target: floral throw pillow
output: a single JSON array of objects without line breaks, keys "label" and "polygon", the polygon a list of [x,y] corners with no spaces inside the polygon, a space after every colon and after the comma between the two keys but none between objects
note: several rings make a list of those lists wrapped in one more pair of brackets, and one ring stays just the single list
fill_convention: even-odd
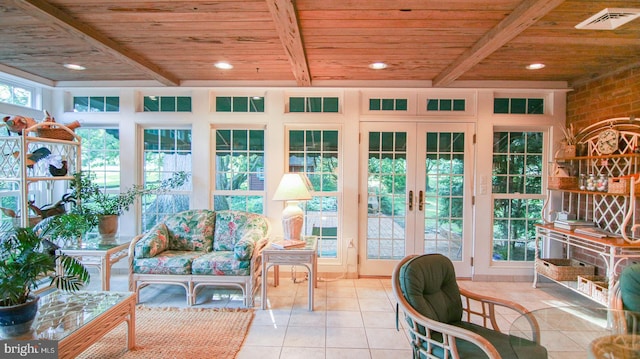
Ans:
[{"label": "floral throw pillow", "polygon": [[158,223],[144,235],[142,239],[137,242],[134,249],[134,258],[151,258],[162,252],[168,248],[169,236],[168,229],[164,223]]},{"label": "floral throw pillow", "polygon": [[165,223],[172,235],[169,244],[169,249],[174,250],[188,250],[208,252],[211,251],[212,247],[214,224],[214,212],[209,210],[188,210],[176,214],[165,219]]},{"label": "floral throw pillow", "polygon": [[246,224],[248,220],[247,212],[232,211],[224,210],[216,212],[214,241],[213,245],[214,251],[233,251],[236,243],[244,236]]}]

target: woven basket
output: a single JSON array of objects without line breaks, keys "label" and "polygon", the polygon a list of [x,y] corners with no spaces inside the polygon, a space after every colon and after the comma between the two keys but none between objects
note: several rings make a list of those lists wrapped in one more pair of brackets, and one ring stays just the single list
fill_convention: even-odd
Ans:
[{"label": "woven basket", "polygon": [[590,296],[592,295],[592,287],[594,283],[605,282],[607,278],[603,276],[589,275],[577,275],[577,290],[582,293],[586,294]]},{"label": "woven basket", "polygon": [[591,288],[591,292],[590,294],[593,299],[601,304],[606,305],[608,304],[608,283],[604,281],[598,281],[596,282],[592,282]]},{"label": "woven basket", "polygon": [[548,189],[578,189],[578,177],[557,177],[550,176],[548,179]]},{"label": "woven basket", "polygon": [[60,128],[38,128],[37,133],[38,137],[54,139],[65,140],[69,141],[74,139],[74,134],[70,133],[64,129]]},{"label": "woven basket", "polygon": [[[609,178],[608,181],[607,191],[611,194],[630,194],[630,180],[636,180],[632,177],[619,177],[617,178]],[[640,185],[635,185],[635,194],[640,194]]]},{"label": "woven basket", "polygon": [[585,264],[573,259],[546,259],[538,258],[536,261],[536,270],[538,273],[557,281],[576,281],[579,274],[580,275],[594,275],[595,271],[595,266]]}]

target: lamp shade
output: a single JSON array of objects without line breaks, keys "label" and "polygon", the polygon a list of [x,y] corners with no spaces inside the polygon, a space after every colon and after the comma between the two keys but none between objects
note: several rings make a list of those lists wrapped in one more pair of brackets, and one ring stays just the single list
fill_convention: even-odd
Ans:
[{"label": "lamp shade", "polygon": [[283,175],[274,195],[273,200],[295,201],[304,200],[310,200],[312,197],[309,190],[309,182],[304,174],[296,173],[287,173]]}]

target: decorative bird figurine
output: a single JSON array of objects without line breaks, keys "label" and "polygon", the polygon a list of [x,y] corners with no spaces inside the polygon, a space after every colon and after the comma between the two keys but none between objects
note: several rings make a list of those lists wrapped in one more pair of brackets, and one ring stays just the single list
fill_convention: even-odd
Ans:
[{"label": "decorative bird figurine", "polygon": [[[47,157],[51,154],[50,150],[44,147],[41,147],[31,153],[28,153],[26,157],[26,164],[28,168],[33,168],[33,165],[40,160]],[[20,156],[20,152],[17,151],[13,153],[13,157],[18,158]]]},{"label": "decorative bird figurine", "polygon": [[58,167],[56,164],[49,162],[49,171],[52,176],[57,176],[57,177],[66,175],[68,171],[67,161],[66,160],[63,160],[59,161],[60,165]]},{"label": "decorative bird figurine", "polygon": [[12,218],[16,218],[18,217],[15,211],[11,209],[2,207],[0,207],[0,209],[3,213],[5,215]]},{"label": "decorative bird figurine", "polygon": [[5,123],[7,128],[10,132],[14,132],[20,135],[22,135],[24,129],[28,128],[35,125],[36,121],[32,118],[21,116],[5,116],[2,121]]}]

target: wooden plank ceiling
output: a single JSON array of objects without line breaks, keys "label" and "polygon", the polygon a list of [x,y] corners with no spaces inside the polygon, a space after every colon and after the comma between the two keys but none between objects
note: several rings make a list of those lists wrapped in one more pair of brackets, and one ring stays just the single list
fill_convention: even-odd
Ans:
[{"label": "wooden plank ceiling", "polygon": [[[355,85],[390,86],[408,81],[431,81],[433,87],[448,87],[461,80],[566,81],[570,86],[640,64],[640,18],[613,30],[578,30],[574,26],[605,8],[640,8],[640,0],[603,1],[587,0],[310,0],[61,0],[0,0],[0,71],[33,75],[54,86],[91,81],[153,80],[164,86],[183,86],[204,83],[224,85],[348,86]],[[539,71],[526,70],[525,65],[540,61],[547,66]],[[230,70],[219,70],[212,65],[223,60],[235,66]],[[85,66],[85,71],[73,71],[62,67],[66,62]],[[380,61],[389,66],[382,70],[371,70],[368,65]]]}]

